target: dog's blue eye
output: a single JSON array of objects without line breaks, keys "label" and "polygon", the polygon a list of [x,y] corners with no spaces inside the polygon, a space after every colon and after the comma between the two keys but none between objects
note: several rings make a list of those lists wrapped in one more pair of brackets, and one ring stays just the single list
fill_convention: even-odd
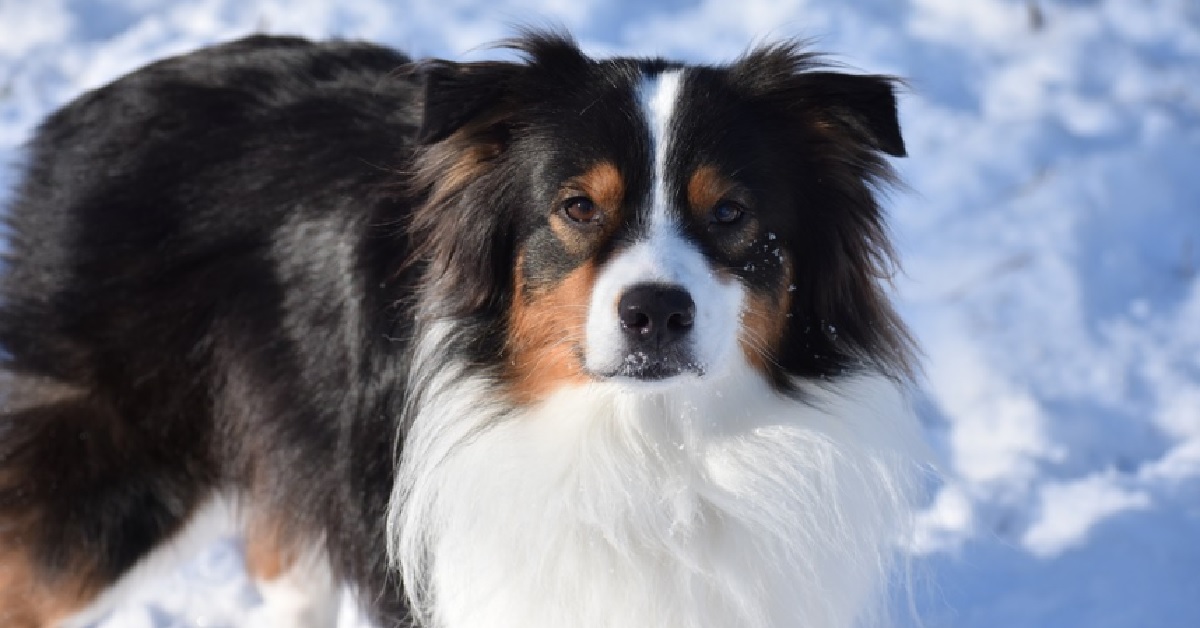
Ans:
[{"label": "dog's blue eye", "polygon": [[744,213],[744,208],[740,205],[731,201],[722,201],[714,207],[712,214],[712,221],[719,224],[728,225],[735,223],[740,220]]},{"label": "dog's blue eye", "polygon": [[593,201],[586,197],[573,197],[563,202],[562,210],[571,220],[581,223],[592,223],[597,222],[600,218],[600,212]]}]

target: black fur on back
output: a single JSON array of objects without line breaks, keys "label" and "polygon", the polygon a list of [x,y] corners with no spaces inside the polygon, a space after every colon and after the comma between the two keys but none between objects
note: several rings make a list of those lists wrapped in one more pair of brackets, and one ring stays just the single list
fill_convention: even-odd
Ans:
[{"label": "black fur on back", "polygon": [[419,120],[420,86],[401,71],[409,59],[386,49],[355,43],[310,43],[299,39],[254,37],[151,65],[76,100],[43,123],[29,149],[28,167],[7,218],[11,235],[0,293],[0,344],[5,349],[6,405],[0,420],[0,521],[30,521],[20,535],[50,581],[98,556],[91,579],[111,581],[182,524],[215,488],[246,490],[255,507],[285,514],[293,533],[316,542],[324,537],[339,573],[364,584],[384,615],[403,617],[402,596],[387,583],[382,524],[390,488],[407,326],[406,314],[393,308],[411,277],[393,273],[410,248],[399,227],[409,206],[392,184],[407,162]]}]

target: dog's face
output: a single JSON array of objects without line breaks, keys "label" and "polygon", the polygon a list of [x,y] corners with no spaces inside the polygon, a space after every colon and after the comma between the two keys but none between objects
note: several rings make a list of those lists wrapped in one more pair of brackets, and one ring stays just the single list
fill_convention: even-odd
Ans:
[{"label": "dog's face", "polygon": [[426,64],[420,67],[427,91],[417,174],[427,199],[414,218],[419,255],[427,262],[434,288],[455,317],[494,321],[504,338],[499,364],[519,399],[534,400],[567,383],[602,380],[637,387],[663,387],[688,378],[717,378],[734,364],[747,363],[782,388],[796,377],[828,377],[864,363],[892,372],[903,371],[908,342],[878,285],[891,258],[872,187],[889,175],[881,154],[903,155],[890,79],[813,71],[814,60],[790,45],[760,50],[727,67],[690,67],[643,59],[589,60],[567,41],[534,37],[522,42],[528,63]]}]

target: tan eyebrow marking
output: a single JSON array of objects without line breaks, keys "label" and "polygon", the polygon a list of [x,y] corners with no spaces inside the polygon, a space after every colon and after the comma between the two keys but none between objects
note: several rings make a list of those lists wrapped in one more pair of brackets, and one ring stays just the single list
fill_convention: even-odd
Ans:
[{"label": "tan eyebrow marking", "polygon": [[710,164],[705,164],[695,169],[688,183],[687,190],[687,199],[692,212],[699,218],[707,219],[708,212],[736,186],[733,182],[720,173],[718,168]]},{"label": "tan eyebrow marking", "polygon": [[625,182],[615,164],[607,159],[594,164],[582,174],[571,179],[559,201],[565,201],[575,192],[582,193],[592,200],[603,214],[600,232],[590,234],[582,232],[568,224],[566,219],[556,212],[551,217],[550,222],[551,230],[570,252],[577,255],[585,254],[597,243],[607,239],[620,226],[625,193]]},{"label": "tan eyebrow marking", "polygon": [[591,199],[607,210],[618,210],[623,203],[625,192],[624,181],[614,162],[605,160],[596,163],[581,175],[572,180],[586,192]]}]

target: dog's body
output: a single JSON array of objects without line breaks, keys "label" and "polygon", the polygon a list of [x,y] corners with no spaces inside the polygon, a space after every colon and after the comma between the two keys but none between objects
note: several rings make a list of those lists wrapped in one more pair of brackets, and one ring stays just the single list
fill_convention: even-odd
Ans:
[{"label": "dog's body", "polygon": [[34,139],[23,184],[10,211],[11,239],[0,304],[0,342],[7,354],[0,431],[0,627],[84,623],[142,564],[215,501],[232,502],[245,532],[250,570],[271,587],[309,590],[273,622],[325,626],[337,586],[348,585],[379,624],[452,628],[849,626],[865,620],[885,586],[896,535],[904,530],[921,450],[918,429],[899,390],[908,370],[909,343],[880,286],[891,258],[872,188],[889,176],[881,154],[903,155],[890,79],[817,71],[815,59],[788,45],[756,51],[729,67],[689,67],[656,60],[589,60],[565,39],[535,33],[518,42],[524,63],[418,63],[371,45],[257,37],[157,63],[78,99],[48,120]]}]

